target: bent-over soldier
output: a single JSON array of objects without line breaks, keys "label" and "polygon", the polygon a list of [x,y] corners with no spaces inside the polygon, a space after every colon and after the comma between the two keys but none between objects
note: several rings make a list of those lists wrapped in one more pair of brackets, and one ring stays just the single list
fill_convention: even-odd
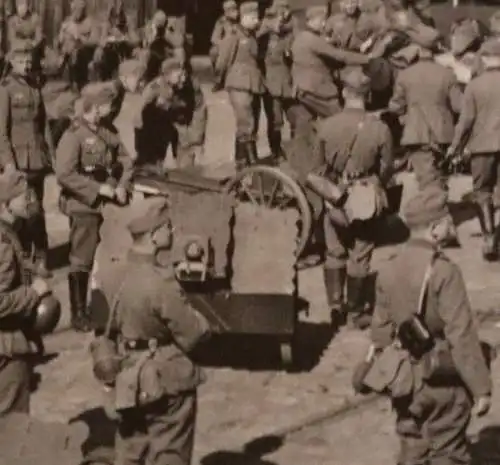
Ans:
[{"label": "bent-over soldier", "polygon": [[235,0],[225,0],[223,3],[223,15],[217,19],[211,37],[211,46],[209,54],[213,68],[216,63],[220,44],[225,37],[234,33],[238,27],[239,13],[238,6]]},{"label": "bent-over soldier", "polygon": [[[410,240],[379,270],[376,288],[376,304],[372,321],[371,336],[375,350],[381,352],[378,356],[391,353],[408,361],[405,369],[400,370],[394,380],[394,393],[391,397],[396,415],[396,431],[401,444],[399,464],[439,463],[446,464],[470,463],[466,432],[472,412],[485,415],[489,408],[492,385],[486,360],[483,354],[461,270],[436,246],[449,235],[450,222],[445,192],[435,186],[429,186],[412,198],[404,208],[403,216],[411,232]],[[416,351],[422,333],[411,330],[416,317],[428,332],[435,349]],[[435,355],[437,363],[430,368],[429,358]],[[434,351],[442,353],[439,357]]]},{"label": "bent-over soldier", "polygon": [[[10,54],[11,72],[4,80],[0,86],[0,158],[3,169],[7,171],[14,169],[20,170],[26,174],[30,186],[34,191],[40,204],[43,204],[45,177],[51,169],[51,159],[46,139],[47,129],[46,110],[41,90],[36,82],[31,78],[32,56],[33,50],[25,43],[23,48],[14,48]],[[43,208],[39,215],[24,223],[19,234],[27,260],[34,261],[38,273],[48,277],[47,263],[48,239]]]},{"label": "bent-over soldier", "polygon": [[38,349],[36,339],[30,336],[30,326],[35,310],[43,297],[51,291],[47,283],[40,278],[33,278],[24,265],[22,248],[16,233],[16,224],[18,220],[27,221],[31,215],[36,214],[39,206],[36,198],[31,192],[24,176],[18,170],[0,174],[0,328],[0,418],[13,413],[29,414],[32,370],[29,356],[36,353]]},{"label": "bent-over soldier", "polygon": [[229,97],[236,121],[235,156],[235,161],[237,169],[254,164],[258,161],[256,141],[260,111],[260,99],[264,91],[264,83],[262,71],[262,64],[256,34],[259,24],[259,10],[257,2],[246,2],[240,5],[240,25],[235,34],[229,36],[221,42],[215,70],[217,80],[216,89],[224,88],[228,91]]},{"label": "bent-over soldier", "polygon": [[89,81],[89,66],[92,60],[96,48],[99,42],[99,33],[97,25],[94,19],[87,15],[87,6],[85,0],[73,0],[71,3],[71,13],[62,24],[58,39],[58,46],[62,55],[61,60],[61,70],[68,68],[70,84],[79,92]]},{"label": "bent-over soldier", "polygon": [[88,84],[82,91],[79,115],[62,137],[57,149],[56,164],[55,170],[58,183],[61,187],[60,202],[61,211],[70,218],[69,255],[70,269],[68,277],[72,323],[76,330],[84,331],[88,329],[86,307],[89,278],[99,240],[99,232],[102,221],[102,209],[105,203],[112,201],[124,206],[128,200],[129,183],[132,172],[132,160],[121,142],[118,134],[103,123],[112,111],[112,104],[116,96],[116,84],[112,82]]},{"label": "bent-over soldier", "polygon": [[185,65],[183,59],[171,58],[164,61],[162,65],[162,75],[150,83],[144,90],[135,122],[135,145],[138,156],[136,164],[152,164],[163,165],[167,148],[171,144],[173,154],[179,167],[186,167],[193,166],[198,158],[203,155],[203,151],[207,122],[207,109],[202,90]]},{"label": "bent-over soldier", "polygon": [[[151,197],[139,214],[134,217],[128,226],[133,242],[125,262],[115,265],[112,270],[102,270],[102,277],[97,277],[97,289],[93,290],[93,296],[101,295],[114,313],[112,328],[127,360],[126,372],[118,373],[115,383],[116,410],[119,415],[116,448],[116,465],[128,465],[146,462],[153,465],[168,464],[191,465],[197,409],[197,386],[205,380],[201,369],[191,361],[190,353],[209,333],[208,321],[190,306],[175,276],[174,265],[168,258],[174,239],[166,199],[159,197]],[[161,265],[155,258],[161,253]],[[102,305],[96,310],[102,312]]]},{"label": "bent-over soldier", "polygon": [[497,83],[500,76],[500,41],[490,41],[482,47],[483,70],[481,74],[470,82],[467,86],[464,93],[462,108],[453,141],[448,150],[448,155],[452,157],[457,155],[465,149],[470,155],[470,162],[473,185],[474,200],[477,206],[477,213],[483,237],[483,257],[487,260],[493,260],[497,258],[498,252],[499,230],[495,223],[495,210],[492,196],[495,190],[500,184],[500,88]]},{"label": "bent-over soldier", "polygon": [[[318,129],[318,138],[325,161],[325,173],[336,185],[357,179],[369,179],[383,187],[392,175],[393,151],[393,143],[389,128],[380,120],[366,113],[365,107],[370,90],[370,80],[358,67],[343,73],[345,107],[341,112],[322,121]],[[371,271],[370,266],[372,253],[374,249],[374,223],[377,219],[347,224],[341,221],[344,217],[342,205],[330,205],[325,214],[324,225],[326,252],[324,267],[324,279],[328,303],[334,324],[339,324],[339,317],[343,317],[344,303],[344,286],[347,291],[346,300],[348,313],[356,325],[363,327],[367,322],[365,307],[367,303],[367,279]]]}]

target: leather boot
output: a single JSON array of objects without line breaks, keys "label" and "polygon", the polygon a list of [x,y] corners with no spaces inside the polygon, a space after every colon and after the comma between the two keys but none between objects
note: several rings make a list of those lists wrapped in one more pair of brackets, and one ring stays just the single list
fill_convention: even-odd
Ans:
[{"label": "leather boot", "polygon": [[347,276],[347,301],[348,323],[350,326],[360,329],[366,329],[371,323],[371,315],[368,314],[365,309],[366,297],[366,277],[357,277]]},{"label": "leather boot", "polygon": [[249,165],[246,148],[246,142],[237,140],[235,143],[235,161],[236,171],[240,171],[245,168]]},{"label": "leather boot", "polygon": [[90,331],[90,322],[86,314],[87,302],[87,293],[88,289],[89,273],[85,272],[70,272],[68,276],[70,302],[71,318],[71,326],[77,331],[82,332],[86,332]]},{"label": "leather boot", "polygon": [[280,130],[276,130],[268,133],[268,137],[269,145],[271,151],[273,162],[278,162],[281,160],[285,159],[284,152],[282,146],[282,138]]},{"label": "leather boot", "polygon": [[257,164],[259,160],[257,154],[257,150],[256,141],[252,140],[246,143],[246,149],[247,159],[250,166]]},{"label": "leather boot", "polygon": [[497,255],[495,233],[495,215],[494,208],[491,202],[486,202],[478,206],[478,217],[483,238],[482,254],[484,259],[488,261],[492,261],[496,259]]},{"label": "leather boot", "polygon": [[324,267],[323,272],[326,294],[328,307],[329,307],[332,325],[337,328],[345,324],[344,293],[344,289],[346,278],[346,272],[345,268],[333,269]]}]

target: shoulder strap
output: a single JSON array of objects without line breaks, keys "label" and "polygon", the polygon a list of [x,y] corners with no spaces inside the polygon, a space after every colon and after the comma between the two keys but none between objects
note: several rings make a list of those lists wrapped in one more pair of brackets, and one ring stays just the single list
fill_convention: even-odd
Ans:
[{"label": "shoulder strap", "polygon": [[417,315],[423,317],[425,314],[425,308],[427,300],[428,291],[430,279],[434,268],[435,255],[433,255],[430,262],[427,267],[425,273],[420,292],[418,305],[417,310]]}]

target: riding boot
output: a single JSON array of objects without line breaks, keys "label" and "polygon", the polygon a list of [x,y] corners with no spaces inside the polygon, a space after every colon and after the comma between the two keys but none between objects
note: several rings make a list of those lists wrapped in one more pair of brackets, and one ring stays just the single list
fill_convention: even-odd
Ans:
[{"label": "riding boot", "polygon": [[344,289],[346,277],[346,272],[345,268],[340,268],[336,269],[323,267],[323,274],[326,292],[327,302],[330,312],[332,326],[337,328],[345,324],[344,299]]},{"label": "riding boot", "polygon": [[366,298],[366,277],[357,277],[347,276],[347,301],[348,323],[350,326],[359,329],[366,329],[371,323],[371,316],[367,313],[365,308]]},{"label": "riding boot", "polygon": [[269,146],[271,151],[273,162],[278,162],[285,158],[284,152],[282,146],[282,141],[281,130],[273,130],[268,133],[268,138]]},{"label": "riding boot", "polygon": [[71,325],[76,331],[83,332],[88,332],[90,329],[90,323],[86,314],[87,306],[87,293],[88,289],[89,273],[85,272],[70,272],[68,276],[70,301],[71,319]]},{"label": "riding boot", "polygon": [[240,171],[245,168],[249,165],[246,148],[246,142],[237,140],[235,144],[235,161],[236,171]]},{"label": "riding boot", "polygon": [[250,166],[254,165],[258,163],[257,149],[256,142],[255,140],[251,140],[246,143],[246,149],[247,159]]},{"label": "riding boot", "polygon": [[494,261],[497,257],[495,230],[495,215],[494,208],[491,202],[486,202],[478,206],[478,217],[483,238],[482,254],[484,259],[488,261]]}]

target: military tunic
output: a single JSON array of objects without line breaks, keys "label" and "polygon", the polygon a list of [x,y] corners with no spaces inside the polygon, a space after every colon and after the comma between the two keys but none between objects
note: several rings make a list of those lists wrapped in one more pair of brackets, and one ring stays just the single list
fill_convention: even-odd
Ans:
[{"label": "military tunic", "polygon": [[9,18],[7,26],[7,44],[8,50],[12,50],[13,47],[17,45],[22,47],[26,46],[35,50],[40,48],[43,44],[43,36],[42,23],[40,17],[35,13],[29,13],[25,18],[15,15]]},{"label": "military tunic", "polygon": [[404,118],[404,128],[401,143],[410,153],[410,159],[418,184],[422,188],[430,184],[443,185],[443,179],[438,164],[446,149],[453,139],[454,129],[454,115],[460,111],[461,99],[462,95],[459,84],[453,71],[435,62],[431,58],[420,60],[398,74],[392,98],[389,104],[389,108]]},{"label": "military tunic", "polygon": [[[22,77],[16,76],[12,74],[6,78],[0,87],[0,162],[4,168],[8,165],[12,165],[27,174],[28,182],[33,189],[40,204],[43,205],[45,176],[51,170],[51,162],[46,138],[47,124],[45,105],[41,91],[38,87]],[[37,259],[44,259],[48,246],[48,240],[43,209],[40,214],[28,222],[24,222],[20,232],[20,237],[27,257],[32,258],[33,251]]]},{"label": "military tunic", "polygon": [[209,56],[211,60],[213,68],[215,66],[219,50],[220,43],[229,35],[233,34],[237,30],[238,24],[237,22],[230,19],[225,16],[221,16],[216,22],[211,36],[211,47],[209,52]]},{"label": "military tunic", "polygon": [[60,204],[61,211],[69,217],[70,221],[70,266],[73,272],[91,272],[95,254],[99,241],[99,231],[102,220],[101,212],[105,201],[99,196],[99,188],[102,183],[108,183],[129,189],[129,184],[132,174],[133,161],[121,142],[116,129],[102,126],[97,128],[92,128],[82,121],[75,121],[62,137],[57,149],[55,171],[58,183],[61,187]]},{"label": "military tunic", "polygon": [[203,93],[197,81],[190,76],[183,89],[174,89],[162,76],[153,81],[144,89],[142,101],[138,111],[138,118],[135,136],[135,143],[138,156],[137,164],[163,164],[168,146],[172,144],[172,150],[179,167],[194,166],[197,149],[201,149],[204,145],[207,122],[207,109]]},{"label": "military tunic", "polygon": [[[441,253],[436,251],[431,244],[421,240],[411,239],[379,272],[377,279],[375,308],[372,323],[371,335],[374,345],[378,348],[386,347],[393,342],[397,325],[417,312],[420,293],[426,269],[434,255],[435,259],[429,283],[425,312],[425,322],[432,336],[439,340],[446,340],[449,344],[453,361],[461,379],[433,386],[426,384],[416,398],[402,400],[394,403],[397,416],[396,430],[401,442],[401,451],[398,463],[446,463],[469,463],[470,457],[467,448],[466,432],[470,419],[472,405],[470,395],[476,398],[491,394],[491,382],[488,368],[483,357],[464,282],[460,269]],[[422,406],[422,412],[419,416],[409,412],[410,403]]]},{"label": "military tunic", "polygon": [[26,356],[35,352],[32,341],[27,337],[27,322],[40,300],[37,293],[30,286],[29,278],[24,269],[22,247],[10,225],[0,221],[0,324],[2,328],[0,332],[0,417],[13,413],[29,413],[31,370]]},{"label": "military tunic", "polygon": [[220,44],[219,54],[216,63],[215,70],[218,81],[227,90],[236,120],[236,139],[243,142],[254,141],[258,130],[258,121],[260,110],[260,97],[264,92],[264,81],[259,53],[259,47],[256,37],[239,26],[235,33],[224,39]]},{"label": "military tunic", "polygon": [[[209,327],[207,321],[189,305],[170,269],[156,268],[153,257],[130,252],[125,263],[113,264],[100,270],[96,278],[97,285],[92,294],[91,305],[98,294],[104,295],[108,308],[116,298],[116,323],[113,327],[124,347],[130,363],[136,362],[147,351],[148,341],[158,340],[158,347],[144,367],[143,372],[151,366],[158,375],[158,386],[154,395],[139,383],[141,404],[123,414],[118,426],[116,452],[116,465],[126,465],[139,462],[145,458],[152,464],[173,463],[187,465],[191,463],[196,415],[196,389],[204,379],[201,369],[192,362],[189,355],[193,348],[208,335]],[[104,325],[107,318],[101,303],[97,311]],[[95,302],[103,302],[98,297]]]}]

